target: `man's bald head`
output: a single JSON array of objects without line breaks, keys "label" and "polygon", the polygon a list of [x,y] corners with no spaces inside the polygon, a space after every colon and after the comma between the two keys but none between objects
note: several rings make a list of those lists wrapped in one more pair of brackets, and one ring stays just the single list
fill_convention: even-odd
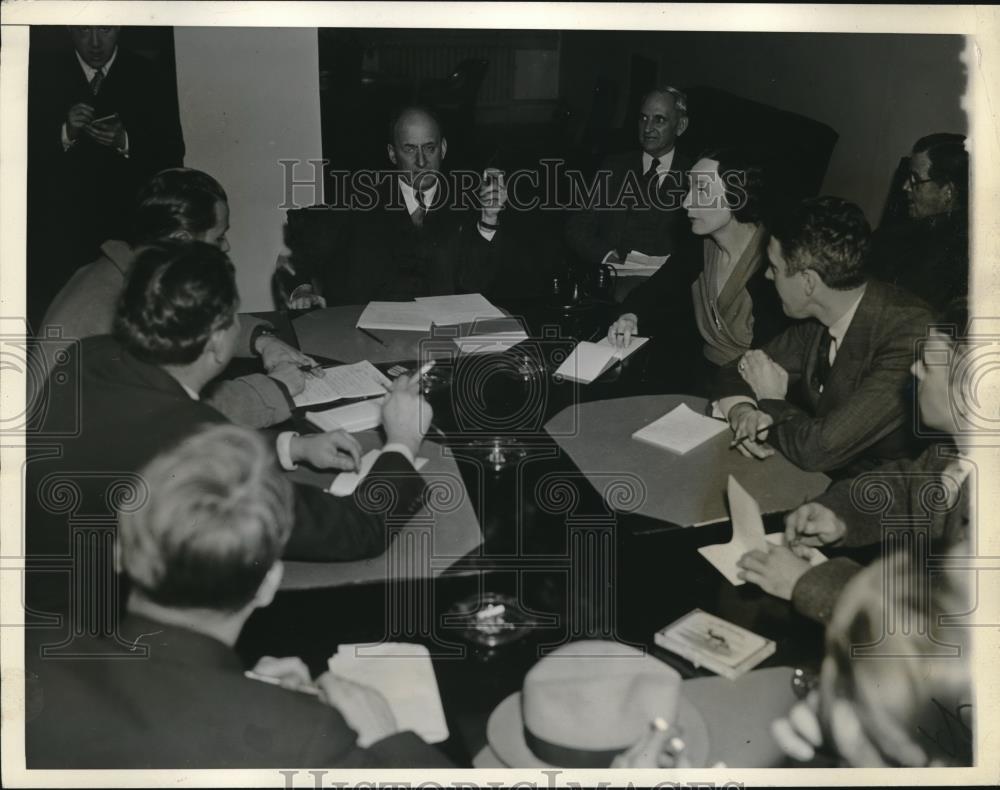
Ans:
[{"label": "man's bald head", "polygon": [[387,146],[388,157],[406,181],[417,189],[425,190],[431,186],[432,174],[439,172],[447,150],[447,141],[443,136],[440,123],[434,113],[426,107],[413,106],[404,108],[395,114],[390,124],[390,140]]}]

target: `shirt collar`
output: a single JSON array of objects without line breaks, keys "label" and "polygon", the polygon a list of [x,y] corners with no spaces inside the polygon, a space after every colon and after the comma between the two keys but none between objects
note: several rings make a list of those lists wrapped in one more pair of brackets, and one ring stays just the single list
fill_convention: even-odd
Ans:
[{"label": "shirt collar", "polygon": [[[87,83],[91,82],[98,69],[93,68],[82,59],[79,53],[74,50],[79,64],[83,70]],[[116,58],[117,54],[117,46],[109,59],[100,69],[103,73],[106,78]]]},{"label": "shirt collar", "polygon": [[[670,170],[676,149],[676,146],[668,152],[659,157],[659,164],[657,167],[657,173],[661,174]],[[649,168],[654,158],[647,152],[643,151],[642,156],[642,172],[645,173]]]},{"label": "shirt collar", "polygon": [[843,340],[856,313],[860,303],[864,296],[867,288],[863,288],[861,294],[848,309],[835,323],[828,327],[828,331],[831,336],[836,347],[839,348]]},{"label": "shirt collar", "polygon": [[[408,213],[412,215],[419,205],[413,187],[400,177],[399,182],[405,204],[407,207]],[[424,207],[430,207],[433,203],[438,187],[436,180],[428,189],[423,190],[424,200]]]}]

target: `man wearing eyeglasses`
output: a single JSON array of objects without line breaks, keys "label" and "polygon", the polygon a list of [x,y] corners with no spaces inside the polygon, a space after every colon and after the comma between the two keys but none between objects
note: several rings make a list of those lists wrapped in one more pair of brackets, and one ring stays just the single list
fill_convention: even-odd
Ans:
[{"label": "man wearing eyeglasses", "polygon": [[109,238],[120,238],[127,228],[130,204],[138,187],[156,172],[183,164],[184,147],[174,87],[163,78],[148,60],[119,46],[120,26],[70,26],[67,33],[72,46],[50,53],[43,51],[32,58],[29,82],[29,305],[37,322],[51,298],[79,266],[95,259],[100,243]]},{"label": "man wearing eyeglasses", "polygon": [[965,148],[965,136],[957,134],[938,133],[926,136],[917,141],[907,162],[902,188],[906,200],[907,218],[897,223],[886,222],[873,234],[868,263],[874,276],[893,283],[917,295],[939,310],[953,300],[968,295],[968,153]]}]

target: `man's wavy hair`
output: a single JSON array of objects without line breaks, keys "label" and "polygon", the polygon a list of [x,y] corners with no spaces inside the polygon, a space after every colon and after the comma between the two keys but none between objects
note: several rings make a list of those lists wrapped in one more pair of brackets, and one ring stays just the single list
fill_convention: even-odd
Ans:
[{"label": "man's wavy hair", "polygon": [[749,149],[734,147],[708,149],[699,155],[698,159],[710,159],[718,162],[718,171],[725,188],[725,201],[733,216],[738,222],[767,224],[773,212],[774,198],[769,170],[762,155]]},{"label": "man's wavy hair", "polygon": [[238,611],[251,602],[270,568],[281,555],[293,525],[293,496],[290,482],[281,474],[264,439],[254,431],[227,424],[206,428],[153,459],[142,472],[150,493],[148,502],[135,512],[120,515],[118,541],[120,564],[128,579],[150,600],[167,607]]},{"label": "man's wavy hair", "polygon": [[814,270],[828,287],[839,290],[848,290],[862,285],[866,278],[864,263],[871,233],[871,228],[861,209],[856,205],[840,198],[828,196],[806,199],[786,212],[777,215],[771,225],[771,235],[778,241],[790,275],[809,269]]},{"label": "man's wavy hair", "polygon": [[160,172],[151,177],[139,190],[132,216],[132,228],[130,240],[132,246],[152,244],[169,238],[172,233],[184,231],[194,237],[211,229],[217,223],[216,206],[217,202],[228,202],[227,194],[217,180],[203,171],[186,168],[171,168]]},{"label": "man's wavy hair", "polygon": [[199,358],[213,332],[231,326],[239,304],[234,268],[227,255],[214,246],[201,242],[164,242],[146,249],[136,258],[131,274],[119,301],[112,333],[126,349],[140,360],[153,364],[190,364]]}]

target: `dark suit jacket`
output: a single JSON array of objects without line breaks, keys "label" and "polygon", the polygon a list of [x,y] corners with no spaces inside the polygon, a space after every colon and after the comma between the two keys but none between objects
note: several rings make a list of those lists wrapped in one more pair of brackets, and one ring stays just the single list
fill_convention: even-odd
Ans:
[{"label": "dark suit jacket", "polygon": [[[843,544],[846,548],[882,544],[886,528],[891,524],[926,530],[931,545],[941,552],[969,536],[970,487],[965,483],[957,500],[952,504],[934,493],[939,492],[943,472],[956,455],[955,447],[935,443],[914,460],[904,460],[886,465],[853,479],[839,481],[814,501],[827,507],[845,521],[847,528]],[[807,571],[797,582],[792,593],[792,605],[801,613],[822,623],[829,620],[841,592],[848,582],[863,566],[849,557],[836,557]],[[885,503],[883,508],[861,507],[879,502]]]},{"label": "dark suit jacket", "polygon": [[602,164],[600,170],[609,172],[608,202],[613,208],[580,208],[570,216],[565,229],[569,248],[587,264],[600,263],[610,250],[627,252],[633,249],[651,255],[664,255],[677,253],[691,235],[689,222],[682,203],[686,188],[686,174],[694,162],[683,151],[676,149],[670,170],[659,185],[659,205],[627,208],[627,190],[622,201],[617,200],[628,178],[642,180],[642,152],[638,150],[611,155]]},{"label": "dark suit jacket", "polygon": [[[28,769],[74,769],[331,768],[451,767],[447,759],[412,732],[399,733],[362,749],[342,714],[311,696],[245,678],[238,657],[229,647],[206,635],[132,615],[121,622],[122,638],[148,648],[148,656],[121,654],[120,649],[112,658],[39,658],[37,649],[28,651],[26,694],[26,760]],[[102,644],[97,640],[89,640],[94,649]]]},{"label": "dark suit jacket", "polygon": [[[29,266],[29,298],[38,321],[49,301],[77,267],[95,259],[100,244],[108,238],[126,238],[136,189],[149,177],[164,168],[182,166],[185,148],[176,107],[176,89],[144,58],[119,46],[116,58],[96,97],[92,93],[72,47],[48,57],[31,58],[28,116]],[[82,135],[72,147],[64,152],[60,131],[71,106],[83,101],[95,107],[95,119],[117,112],[128,132],[129,158]]]},{"label": "dark suit jacket", "polygon": [[[853,475],[884,462],[910,456],[916,452],[908,422],[911,404],[907,391],[918,338],[925,336],[932,317],[925,303],[898,288],[876,281],[869,282],[821,393],[812,383],[824,327],[816,320],[798,322],[763,346],[763,350],[790,374],[786,400],[762,399],[757,406],[777,422],[789,420],[769,433],[768,441],[802,469]],[[718,371],[712,399],[736,395],[754,396],[750,387],[741,379],[735,361]]]},{"label": "dark suit jacket", "polygon": [[332,303],[365,303],[372,300],[407,300],[420,296],[480,292],[489,295],[494,288],[511,239],[502,226],[488,242],[477,230],[479,211],[459,208],[445,203],[446,190],[440,185],[435,196],[435,204],[428,209],[422,229],[416,228],[410,218],[395,177],[378,193],[378,204],[370,211],[353,211],[347,233],[345,262],[349,299],[341,298],[346,284],[339,280],[336,270],[328,271],[323,290]]},{"label": "dark suit jacket", "polygon": [[[72,386],[53,389],[47,424],[68,425],[67,411],[79,410],[80,434],[54,443],[45,440],[44,430],[29,452],[36,457],[28,463],[27,500],[28,556],[35,562],[69,556],[71,549],[70,527],[86,515],[115,524],[115,503],[129,502],[112,496],[116,480],[129,480],[153,457],[204,426],[227,421],[221,414],[204,402],[191,399],[175,379],[159,367],[137,360],[108,335],[84,339],[79,347],[81,362],[81,385],[77,393]],[[350,560],[381,555],[387,547],[387,522],[404,523],[420,506],[425,482],[400,453],[384,453],[350,500],[337,498],[309,485],[295,485],[295,524],[285,551],[285,558],[320,561]],[[63,609],[67,585],[65,576],[39,573],[34,585],[29,573],[29,599],[45,608]],[[69,488],[80,492],[76,501],[58,498]],[[59,457],[45,457],[46,446],[54,446]],[[63,488],[50,488],[56,480],[62,480]]]}]

